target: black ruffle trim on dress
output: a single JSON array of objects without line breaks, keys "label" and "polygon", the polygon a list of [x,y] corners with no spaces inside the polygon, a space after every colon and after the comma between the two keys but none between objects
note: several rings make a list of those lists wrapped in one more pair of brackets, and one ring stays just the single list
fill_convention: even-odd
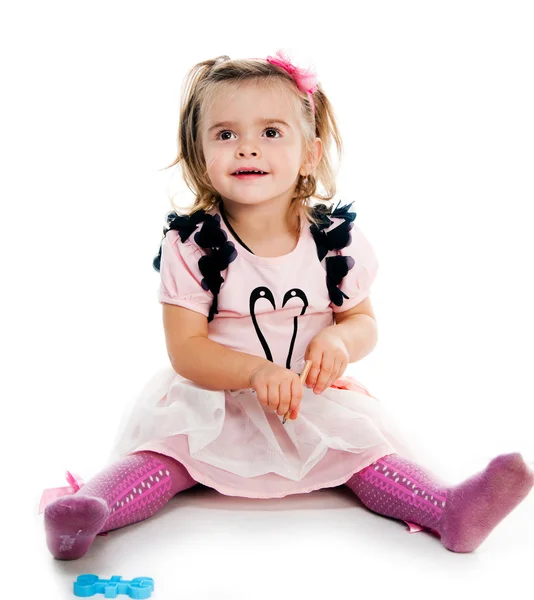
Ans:
[{"label": "black ruffle trim on dress", "polygon": [[[228,241],[226,232],[220,228],[220,215],[210,215],[202,209],[190,215],[178,215],[174,212],[167,214],[167,227],[163,229],[163,237],[171,230],[178,231],[181,241],[185,242],[196,229],[201,222],[204,222],[199,231],[195,233],[194,238],[197,245],[205,250],[205,254],[198,261],[199,268],[203,276],[201,283],[204,290],[213,292],[213,301],[207,318],[210,323],[218,312],[218,294],[224,280],[221,274],[237,256],[237,251],[233,242]],[[163,239],[158,254],[153,261],[153,266],[156,271],[160,271],[161,256]]]},{"label": "black ruffle trim on dress", "polygon": [[[227,234],[220,226],[220,216],[207,214],[202,208],[190,215],[179,215],[171,211],[167,216],[167,226],[163,230],[163,237],[171,230],[178,231],[181,241],[185,242],[203,221],[202,227],[195,233],[194,240],[206,253],[197,261],[203,277],[201,284],[204,289],[213,293],[213,299],[208,318],[209,323],[218,312],[218,294],[224,281],[221,274],[238,255],[235,245],[227,239]],[[349,211],[351,204],[340,206],[339,202],[335,209],[322,203],[315,205],[312,210],[318,222],[309,227],[316,244],[319,261],[323,260],[329,251],[342,249],[351,243],[351,231],[357,213]],[[325,258],[326,282],[330,299],[338,307],[349,297],[339,289],[339,285],[355,263],[352,257],[339,255]],[[162,240],[158,254],[153,261],[153,266],[156,271],[160,271]],[[333,224],[332,218],[342,218],[343,222],[330,231],[324,231]]]},{"label": "black ruffle trim on dress", "polygon": [[[334,209],[324,204],[318,204],[313,207],[313,213],[320,223],[311,225],[310,229],[316,244],[319,261],[323,260],[329,251],[342,249],[351,243],[351,233],[357,213],[348,211],[352,204],[340,206],[340,201]],[[344,298],[348,299],[347,295],[342,292],[339,286],[349,270],[353,268],[355,262],[352,257],[337,255],[325,259],[326,273],[326,282],[330,299],[337,306],[342,306]],[[339,218],[343,219],[342,223],[330,231],[324,231],[333,224],[332,218]]]}]

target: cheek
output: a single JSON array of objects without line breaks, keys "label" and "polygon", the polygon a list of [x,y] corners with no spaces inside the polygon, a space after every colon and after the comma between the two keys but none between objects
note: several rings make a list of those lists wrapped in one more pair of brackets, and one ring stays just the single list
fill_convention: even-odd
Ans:
[{"label": "cheek", "polygon": [[207,150],[204,155],[205,157],[206,167],[207,171],[210,176],[215,175],[221,170],[223,162],[221,158],[220,154],[213,150]]},{"label": "cheek", "polygon": [[286,174],[288,177],[293,178],[297,173],[300,167],[299,156],[295,152],[289,151],[286,151],[277,153],[276,160],[278,167],[278,172]]},{"label": "cheek", "polygon": [[300,146],[293,144],[282,144],[277,147],[275,155],[275,158],[279,165],[281,165],[288,171],[294,171],[299,169],[302,151]]}]

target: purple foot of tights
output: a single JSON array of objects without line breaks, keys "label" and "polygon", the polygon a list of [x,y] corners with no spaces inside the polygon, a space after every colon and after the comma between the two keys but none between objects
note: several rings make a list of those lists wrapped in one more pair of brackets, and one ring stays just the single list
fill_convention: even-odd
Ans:
[{"label": "purple foot of tights", "polygon": [[385,456],[351,477],[346,484],[369,509],[380,514],[420,525],[438,535],[446,548],[455,552],[471,552],[479,546],[502,519],[510,513],[527,495],[534,484],[534,473],[526,464],[519,453],[499,455],[490,462],[486,469],[455,486],[449,486],[438,481],[416,464],[396,454]]},{"label": "purple foot of tights", "polygon": [[193,487],[197,483],[180,463],[169,457],[148,451],[133,454],[126,457],[103,470],[73,495],[61,497],[47,505],[44,512],[46,539],[49,550],[56,559],[71,560],[84,556],[98,533],[116,529],[148,518],[161,508],[178,492]]}]

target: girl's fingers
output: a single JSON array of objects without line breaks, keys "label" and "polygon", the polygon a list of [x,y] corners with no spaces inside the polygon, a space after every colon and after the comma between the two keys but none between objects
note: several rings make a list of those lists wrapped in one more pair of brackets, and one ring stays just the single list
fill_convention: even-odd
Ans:
[{"label": "girl's fingers", "polygon": [[280,387],[278,383],[269,383],[268,386],[268,407],[275,411],[277,411],[279,403],[280,392],[279,387]]},{"label": "girl's fingers", "polygon": [[278,408],[278,415],[285,415],[289,409],[291,401],[292,391],[292,380],[285,380],[280,385],[280,400]]},{"label": "girl's fingers", "polygon": [[263,386],[259,386],[257,390],[256,391],[255,389],[259,404],[266,407],[268,406],[268,388],[269,387],[261,385]]},{"label": "girl's fingers", "polygon": [[318,394],[323,392],[326,387],[327,383],[335,372],[334,370],[335,362],[332,358],[328,358],[323,355],[323,360],[320,367],[319,377],[318,378],[313,391]]},{"label": "girl's fingers", "polygon": [[332,386],[332,385],[341,375],[341,363],[337,361],[336,360],[333,373],[325,388],[326,389],[327,389]]},{"label": "girl's fingers", "polygon": [[303,392],[302,383],[298,380],[294,379],[291,384],[291,399],[290,410],[292,411],[290,415],[290,419],[296,419],[302,398]]},{"label": "girl's fingers", "polygon": [[335,361],[333,366],[332,371],[329,376],[323,387],[319,391],[321,394],[324,390],[329,388],[334,380],[337,378],[337,374],[338,370],[337,365]]},{"label": "girl's fingers", "polygon": [[309,372],[305,382],[308,387],[314,387],[320,372],[322,357],[322,355],[310,355],[306,360],[312,360],[312,365]]}]

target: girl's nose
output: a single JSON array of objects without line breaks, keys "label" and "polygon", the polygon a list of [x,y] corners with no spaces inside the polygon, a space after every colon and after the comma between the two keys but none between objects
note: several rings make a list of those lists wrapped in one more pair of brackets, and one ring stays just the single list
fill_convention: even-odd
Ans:
[{"label": "girl's nose", "polygon": [[255,157],[259,157],[259,150],[258,146],[253,139],[243,137],[240,143],[237,148],[237,155],[240,157],[250,156]]}]

